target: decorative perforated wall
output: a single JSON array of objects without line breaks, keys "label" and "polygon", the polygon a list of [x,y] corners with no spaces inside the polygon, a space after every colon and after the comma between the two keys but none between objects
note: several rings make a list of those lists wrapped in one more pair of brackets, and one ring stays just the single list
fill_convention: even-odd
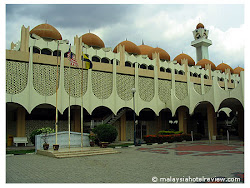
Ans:
[{"label": "decorative perforated wall", "polygon": [[[33,81],[34,89],[41,95],[46,96],[50,96],[54,94],[55,94],[56,90],[57,68],[56,66],[45,65],[39,64],[33,64]],[[58,74],[58,84],[59,82],[59,72]]]},{"label": "decorative perforated wall", "polygon": [[185,99],[188,95],[188,92],[187,83],[180,82],[176,82],[175,85],[175,94],[178,99],[181,100]]},{"label": "decorative perforated wall", "polygon": [[154,79],[151,78],[139,77],[138,81],[139,87],[139,95],[142,100],[149,102],[153,99],[155,93],[154,88]]},{"label": "decorative perforated wall", "polygon": [[14,61],[6,61],[6,93],[11,94],[15,94],[20,93],[24,90],[27,85],[28,73],[28,61],[27,63]]},{"label": "decorative perforated wall", "polygon": [[213,86],[204,85],[204,87],[205,93],[209,92],[212,87]]},{"label": "decorative perforated wall", "polygon": [[202,93],[201,89],[201,85],[197,84],[194,84],[194,87],[195,91],[201,95]]},{"label": "decorative perforated wall", "polygon": [[67,93],[69,94],[69,87],[70,89],[70,96],[78,98],[79,97],[82,95],[81,92],[81,88],[82,90],[83,96],[86,93],[87,89],[87,70],[85,70],[77,68],[70,68],[70,72],[68,67],[65,67],[64,70],[64,87]]},{"label": "decorative perforated wall", "polygon": [[113,87],[113,77],[112,73],[108,73],[104,72],[93,71],[92,74],[92,90],[95,96],[100,99],[106,99],[111,95]]},{"label": "decorative perforated wall", "polygon": [[171,81],[167,80],[160,80],[159,78],[158,83],[158,91],[160,100],[165,103],[171,100],[171,90],[172,86]]},{"label": "decorative perforated wall", "polygon": [[134,76],[127,75],[117,74],[117,90],[118,96],[123,100],[127,100],[125,101],[131,100],[133,96],[132,92],[132,88],[136,87],[135,86],[135,80]]}]

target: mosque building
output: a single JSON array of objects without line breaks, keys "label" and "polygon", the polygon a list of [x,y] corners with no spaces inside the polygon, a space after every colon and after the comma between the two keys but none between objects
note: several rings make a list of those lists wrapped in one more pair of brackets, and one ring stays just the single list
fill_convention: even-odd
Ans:
[{"label": "mosque building", "polygon": [[[161,130],[179,130],[185,133],[195,132],[200,133],[207,139],[210,134],[212,139],[217,139],[229,129],[234,136],[243,138],[244,134],[244,69],[240,67],[232,68],[224,62],[216,66],[209,58],[209,52],[208,47],[213,44],[209,37],[209,32],[201,22],[194,29],[193,34],[194,40],[190,43],[196,50],[196,60],[192,59],[188,54],[182,53],[173,58],[163,49],[159,47],[155,48],[144,44],[137,45],[127,40],[121,42],[113,49],[105,45],[101,38],[90,32],[79,37],[75,36],[71,49],[80,67],[71,66],[67,55],[70,45],[68,40],[63,38],[59,31],[54,27],[48,24],[40,24],[32,29],[21,26],[21,39],[16,43],[11,42],[11,49],[6,51],[6,134],[16,137],[28,137],[33,130],[44,127],[55,128],[56,109],[58,109],[58,131],[68,131],[68,111],[70,105],[70,130],[76,132],[81,132],[81,120],[83,124],[83,131],[88,132],[95,126],[101,123],[108,123],[114,125],[118,131],[118,141],[132,141],[134,137],[134,112],[136,116],[136,139],[142,139],[144,135],[155,134]],[[82,54],[86,54],[93,64],[92,69],[87,69],[85,64],[81,59]]]}]

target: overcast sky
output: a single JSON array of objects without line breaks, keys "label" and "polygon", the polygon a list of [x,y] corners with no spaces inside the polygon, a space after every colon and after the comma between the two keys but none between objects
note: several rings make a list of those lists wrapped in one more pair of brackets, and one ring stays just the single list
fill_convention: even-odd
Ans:
[{"label": "overcast sky", "polygon": [[73,39],[76,35],[80,36],[90,31],[100,37],[104,42],[106,47],[112,47],[112,49],[119,43],[127,39],[140,46],[143,40],[146,45],[154,47],[160,47],[168,52],[172,61],[178,54],[183,53],[190,55],[196,62],[195,48],[190,45],[193,38],[192,32],[201,21],[209,31],[209,38],[214,43],[209,48],[209,52],[210,60],[217,65],[223,62],[228,64],[233,68],[239,66],[244,67],[244,32],[245,28],[244,19],[244,5],[237,4],[227,5],[229,4],[219,5],[195,5],[153,4],[136,4],[132,5],[120,4],[115,5],[107,4],[103,4],[87,5],[83,4],[75,5],[48,5],[44,4],[28,5],[19,4],[21,5],[6,4],[6,48],[10,50],[10,44],[13,40],[15,44],[20,38],[20,33],[22,24],[26,27],[30,26],[30,30],[41,23],[48,23],[58,29],[64,39],[68,39],[73,44]]}]

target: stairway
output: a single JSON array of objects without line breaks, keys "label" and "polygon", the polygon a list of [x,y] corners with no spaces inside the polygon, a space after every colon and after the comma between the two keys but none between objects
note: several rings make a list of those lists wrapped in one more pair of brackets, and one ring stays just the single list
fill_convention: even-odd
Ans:
[{"label": "stairway", "polygon": [[103,122],[103,124],[108,124],[112,125],[112,124],[116,122],[114,121],[116,121],[125,113],[127,109],[123,109],[116,115],[113,114],[106,118]]},{"label": "stairway", "polygon": [[111,154],[120,153],[112,148],[108,148],[89,147],[85,148],[72,148],[70,149],[66,148],[60,149],[58,151],[50,150],[37,150],[37,154],[44,155],[57,158],[60,159],[65,158],[78,157],[89,156],[98,155]]}]

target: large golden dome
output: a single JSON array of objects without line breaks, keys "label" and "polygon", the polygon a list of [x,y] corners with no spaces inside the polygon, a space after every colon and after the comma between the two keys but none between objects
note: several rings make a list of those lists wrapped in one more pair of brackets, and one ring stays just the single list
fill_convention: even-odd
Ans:
[{"label": "large golden dome", "polygon": [[206,63],[207,64],[210,64],[211,66],[211,70],[215,70],[216,68],[215,64],[211,61],[207,59],[200,59],[202,60],[198,61],[196,65],[198,66],[202,66],[200,67],[205,68]]},{"label": "large golden dome", "polygon": [[141,55],[148,55],[151,49],[152,51],[153,47],[146,45],[144,45],[144,44],[137,47],[140,49],[141,53]]},{"label": "large golden dome", "polygon": [[234,69],[233,72],[235,74],[239,74],[240,76],[240,72],[245,70],[243,69],[245,68],[238,67]]},{"label": "large golden dome", "polygon": [[140,48],[135,44],[133,42],[129,41],[125,40],[127,41],[124,41],[120,43],[114,48],[113,52],[116,53],[117,53],[117,47],[120,45],[125,46],[125,50],[127,53],[139,55],[141,54]]},{"label": "large golden dome", "polygon": [[158,48],[154,48],[149,51],[148,56],[151,60],[152,58],[152,54],[156,52],[157,53],[159,53],[159,56],[161,60],[165,60],[170,61],[170,56],[166,51],[162,49],[157,47]]},{"label": "large golden dome", "polygon": [[224,63],[219,64],[216,68],[216,70],[222,70],[220,71],[225,72],[225,69],[230,69],[230,72],[233,73],[234,72],[232,68],[228,65]]},{"label": "large golden dome", "polygon": [[47,38],[57,40],[62,40],[62,37],[58,30],[54,27],[49,24],[45,23],[47,24],[41,24],[33,28],[30,32],[30,34],[35,34],[43,38]]},{"label": "large golden dome", "polygon": [[89,46],[101,48],[104,48],[105,46],[103,41],[96,35],[92,33],[87,33],[83,35],[82,36],[82,41],[83,43],[88,45]]},{"label": "large golden dome", "polygon": [[184,53],[180,54],[173,59],[177,61],[177,63],[181,64],[181,59],[187,59],[188,61],[188,65],[195,65],[195,61],[188,55]]}]

